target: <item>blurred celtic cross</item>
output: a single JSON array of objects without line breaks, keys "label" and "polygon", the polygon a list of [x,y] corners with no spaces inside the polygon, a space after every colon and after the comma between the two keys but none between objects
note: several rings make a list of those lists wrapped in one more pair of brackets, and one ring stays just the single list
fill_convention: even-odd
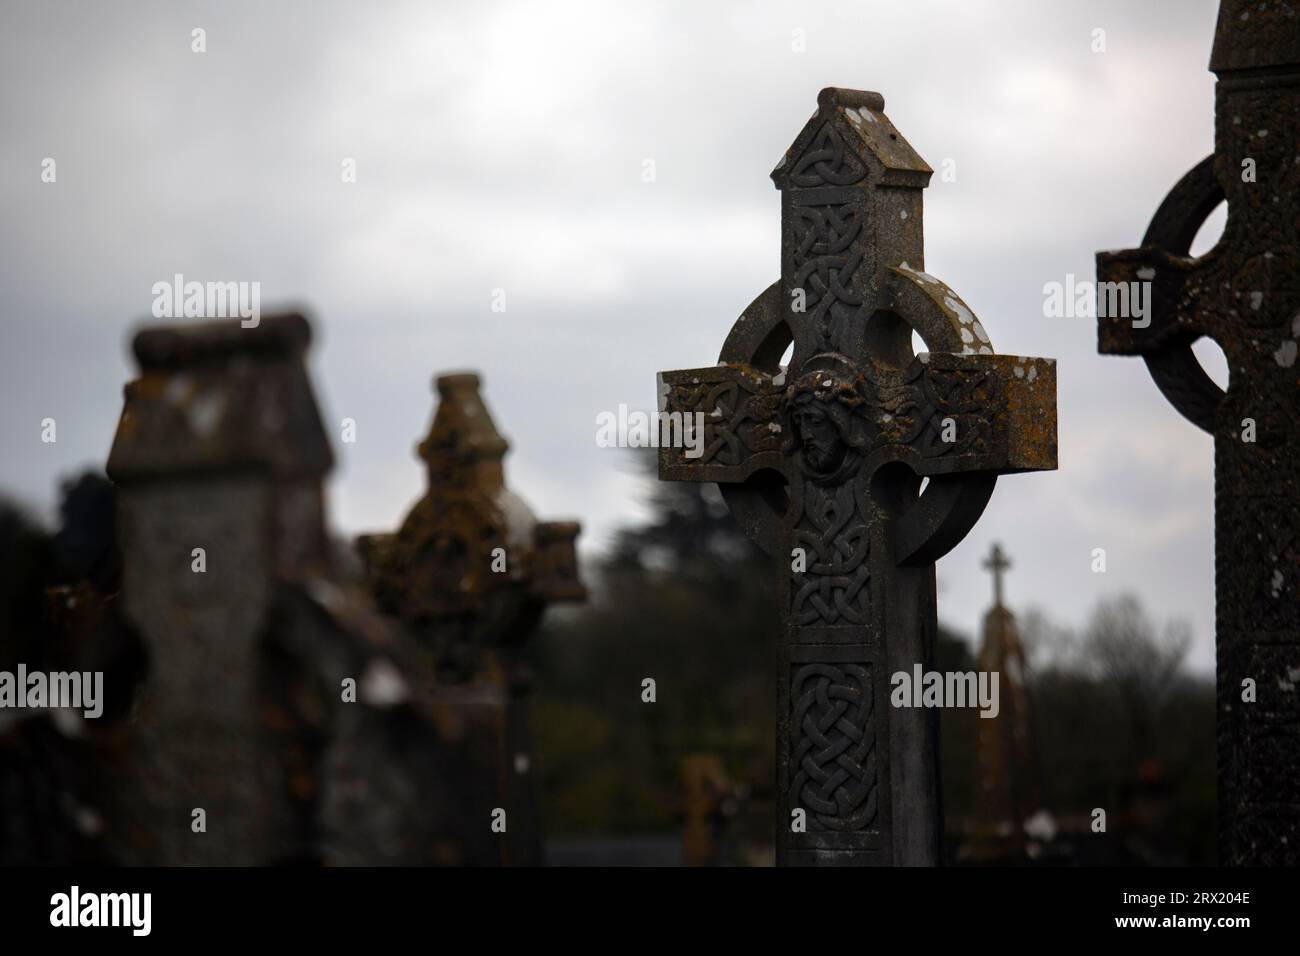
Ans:
[{"label": "blurred celtic cross", "polygon": [[[888,707],[890,674],[932,664],[936,622],[934,562],[961,540],[982,513],[999,474],[1056,467],[1055,365],[1052,360],[995,355],[987,332],[955,292],[923,270],[922,195],[932,171],[888,119],[879,93],[826,88],[816,110],[771,176],[782,195],[781,278],[758,296],[734,324],[715,366],[660,374],[661,413],[702,413],[706,428],[702,455],[672,446],[660,449],[660,478],[716,482],[741,526],[772,558],[785,626],[777,672],[777,861],[783,865],[936,864],[940,855],[937,726],[934,711]],[[913,354],[913,332],[930,351]]]},{"label": "blurred celtic cross", "polygon": [[472,687],[503,699],[502,766],[498,769],[508,821],[502,859],[509,865],[538,865],[543,861],[536,760],[529,716],[532,675],[525,659],[526,648],[548,604],[584,600],[587,593],[579,580],[575,544],[580,528],[576,522],[539,522],[523,500],[506,487],[503,461],[510,445],[497,428],[481,395],[479,377],[471,373],[440,375],[435,382],[440,401],[428,436],[417,447],[427,470],[428,487],[395,534],[361,535],[357,543],[374,597],[381,610],[399,619],[432,656],[442,682]]},{"label": "blurred celtic cross", "polygon": [[[1240,865],[1295,865],[1300,862],[1300,610],[1297,516],[1300,512],[1300,387],[1297,342],[1300,338],[1300,143],[1300,9],[1279,0],[1226,0],[1222,4],[1209,68],[1217,74],[1215,152],[1190,170],[1160,204],[1138,249],[1097,254],[1100,353],[1141,356],[1160,391],[1184,417],[1214,436],[1217,684],[1217,755],[1220,861]],[[1231,373],[1226,393],[1205,374],[1190,346],[1207,336],[1221,347]],[[1216,246],[1200,258],[1189,255],[1194,237],[1211,212],[1227,199],[1227,224]],[[1134,317],[1106,309],[1101,289],[1147,289],[1145,314]]]}]

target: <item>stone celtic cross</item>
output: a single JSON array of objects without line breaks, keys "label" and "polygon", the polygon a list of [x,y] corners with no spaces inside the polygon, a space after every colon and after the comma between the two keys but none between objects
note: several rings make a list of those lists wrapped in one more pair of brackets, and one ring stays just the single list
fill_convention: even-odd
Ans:
[{"label": "stone celtic cross", "polygon": [[[1221,7],[1210,67],[1217,74],[1215,152],[1182,177],[1158,208],[1138,249],[1097,254],[1100,282],[1149,283],[1148,312],[1137,320],[1115,315],[1098,320],[1101,353],[1142,356],[1159,389],[1181,414],[1214,437],[1216,517],[1217,754],[1220,860],[1227,864],[1296,864],[1300,862],[1300,560],[1296,522],[1300,507],[1300,368],[1297,364],[1300,302],[1300,10],[1286,2],[1226,0]],[[1203,335],[1220,345],[1230,368],[1230,383],[1226,393],[1207,377],[1190,348]],[[1211,211],[1226,198],[1229,217],[1220,241],[1202,257],[1189,257],[1191,242]],[[1245,680],[1254,681],[1256,700],[1243,700]]]},{"label": "stone celtic cross", "polygon": [[[777,658],[777,862],[783,864],[935,864],[940,854],[937,729],[933,711],[889,708],[889,677],[894,672],[932,663],[936,613],[934,563],[971,529],[991,495],[998,474],[1056,467],[1055,366],[1052,360],[995,355],[985,330],[953,290],[923,271],[922,195],[932,171],[885,116],[881,94],[832,88],[820,92],[817,109],[772,175],[782,195],[782,278],[759,295],[732,327],[715,367],[660,373],[660,412],[702,414],[705,425],[702,454],[679,447],[660,447],[660,478],[718,482],[733,515],[773,560],[786,633]],[[931,351],[913,356],[913,330]],[[779,363],[793,342],[788,370]]]},{"label": "stone celtic cross", "polygon": [[533,677],[525,653],[549,604],[584,601],[587,593],[579,578],[575,542],[581,528],[576,521],[539,522],[528,505],[505,484],[504,460],[510,445],[497,428],[481,393],[479,376],[472,373],[439,375],[434,382],[440,399],[429,433],[416,449],[426,468],[428,487],[395,533],[362,535],[356,543],[379,609],[399,619],[432,657],[441,682],[503,696],[502,763],[496,770],[508,819],[502,859],[511,866],[541,865],[543,860],[538,777],[530,719]]}]

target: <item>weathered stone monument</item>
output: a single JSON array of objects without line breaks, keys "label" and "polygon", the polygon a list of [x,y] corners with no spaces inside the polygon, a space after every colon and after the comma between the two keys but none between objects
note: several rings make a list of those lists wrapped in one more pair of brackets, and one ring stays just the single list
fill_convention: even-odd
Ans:
[{"label": "weathered stone monument", "polygon": [[[923,270],[922,195],[932,171],[888,120],[880,93],[830,88],[820,92],[817,109],[771,176],[782,195],[781,278],[756,298],[732,327],[715,366],[660,374],[660,410],[669,416],[700,415],[704,424],[703,454],[689,458],[684,447],[660,447],[661,479],[715,481],[746,532],[772,557],[787,634],[777,654],[777,861],[785,865],[937,864],[940,858],[937,729],[934,711],[888,707],[890,674],[933,662],[936,621],[934,562],[961,540],[983,511],[999,474],[1056,467],[1055,365],[1052,360],[995,355],[987,332],[955,292]],[[915,330],[931,352],[913,356],[910,342]],[[779,363],[793,341],[788,369]]]},{"label": "weathered stone monument", "polygon": [[426,687],[411,648],[331,576],[322,480],[333,460],[302,359],[311,334],[305,318],[281,315],[244,329],[238,320],[146,329],[134,339],[141,375],[129,385],[107,469],[116,486],[122,565],[121,614],[147,653],[147,673],[138,687],[110,686],[109,698],[131,700],[128,718],[93,728],[98,782],[94,795],[109,859],[130,864],[251,865],[296,862],[356,864],[497,862],[500,842],[491,830],[495,790],[468,791],[461,780],[481,780],[483,728],[500,716]]},{"label": "weathered stone monument", "polygon": [[357,542],[378,607],[398,619],[431,654],[441,679],[505,701],[499,772],[505,783],[506,832],[503,857],[510,865],[539,865],[542,861],[537,772],[529,715],[532,678],[524,653],[548,603],[582,601],[587,596],[578,576],[575,542],[580,529],[576,522],[538,522],[526,504],[505,485],[503,459],[510,445],[497,429],[481,395],[479,377],[473,374],[450,374],[435,379],[440,399],[429,434],[417,449],[427,468],[428,487],[395,534],[365,535]]},{"label": "weathered stone monument", "polygon": [[975,809],[976,831],[972,836],[970,858],[987,857],[1004,858],[1024,848],[1027,836],[1023,825],[1042,809],[1041,773],[1033,734],[1024,652],[1013,613],[1003,604],[1003,574],[1012,566],[999,544],[994,544],[984,567],[992,573],[994,584],[994,604],[985,616],[977,665],[979,673],[999,674],[998,715],[976,720],[976,790]]},{"label": "weathered stone monument", "polygon": [[[1099,350],[1103,353],[1141,356],[1162,394],[1191,422],[1215,437],[1215,490],[1218,793],[1220,860],[1226,864],[1300,864],[1300,550],[1296,528],[1300,506],[1300,378],[1300,249],[1297,232],[1300,215],[1300,8],[1282,0],[1223,0],[1209,68],[1216,73],[1215,153],[1188,171],[1159,206],[1138,249],[1097,253],[1099,286]],[[1227,358],[1231,379],[1226,393],[1208,378],[1190,348],[1202,335],[1215,340]],[[1193,238],[1211,211],[1226,198],[1228,221],[1217,246],[1199,258],[1188,256]],[[1148,289],[1145,315],[1116,314],[1106,300],[1122,300],[1117,291]]]}]

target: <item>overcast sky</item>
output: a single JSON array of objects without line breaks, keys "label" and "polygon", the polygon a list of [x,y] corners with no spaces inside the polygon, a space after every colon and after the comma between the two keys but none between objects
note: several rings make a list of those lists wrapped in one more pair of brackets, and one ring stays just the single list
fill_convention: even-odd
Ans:
[{"label": "overcast sky", "polygon": [[[1212,150],[1213,76],[1206,71],[1216,13],[1213,0],[1152,2],[692,2],[8,3],[0,9],[0,285],[6,302],[0,329],[0,488],[42,515],[52,511],[57,478],[106,459],[131,365],[128,335],[150,316],[153,283],[180,273],[193,280],[260,281],[264,314],[283,306],[305,309],[314,322],[313,378],[339,461],[332,483],[332,524],[345,532],[392,528],[422,489],[413,447],[430,420],[436,371],[478,368],[499,425],[513,442],[507,477],[544,518],[580,517],[585,552],[598,551],[618,525],[643,517],[641,483],[619,450],[596,447],[596,416],[621,404],[653,409],[656,370],[712,365],[731,322],[779,272],[779,196],[767,176],[829,85],[881,91],[890,118],[934,169],[953,159],[956,181],[934,180],[926,194],[927,269],[963,295],[1002,353],[1056,357],[1059,364],[1060,471],[1004,478],[977,529],[939,565],[941,618],[973,633],[992,590],[979,562],[998,539],[1016,562],[1006,587],[1012,607],[1043,606],[1062,623],[1079,625],[1099,596],[1132,589],[1158,617],[1185,617],[1195,630],[1194,667],[1213,669],[1212,443],[1163,401],[1139,360],[1097,356],[1093,319],[1043,317],[1043,283],[1092,278],[1094,251],[1136,245],[1155,207],[1180,175]],[[356,419],[357,443],[341,445],[337,423]],[[44,417],[57,420],[57,443],[40,442]],[[1107,573],[1089,570],[1095,547],[1107,549]],[[44,158],[57,160],[57,183],[41,183]],[[206,53],[191,52],[193,28],[206,30]],[[341,182],[343,159],[356,159],[356,183]],[[491,311],[494,289],[505,289],[506,312]],[[1221,356],[1205,358],[1222,382]]]}]

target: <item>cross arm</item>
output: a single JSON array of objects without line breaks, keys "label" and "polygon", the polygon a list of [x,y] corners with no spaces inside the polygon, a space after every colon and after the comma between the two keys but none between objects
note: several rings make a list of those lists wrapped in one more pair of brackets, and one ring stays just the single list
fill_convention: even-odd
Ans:
[{"label": "cross arm", "polygon": [[[1200,228],[1226,195],[1216,176],[1213,155],[1196,164],[1178,181],[1158,207],[1144,235],[1140,248],[1099,252],[1096,256],[1099,353],[1150,356],[1184,344],[1210,331],[1210,317],[1205,314],[1220,268],[1223,251],[1219,246],[1199,258],[1190,255],[1190,248]],[[1135,316],[1133,293],[1138,292],[1145,314]],[[1129,314],[1118,314],[1127,300]]]},{"label": "cross arm", "polygon": [[[1192,341],[1214,328],[1213,299],[1220,297],[1205,295],[1195,302],[1187,296],[1195,289],[1223,289],[1223,242],[1202,257],[1192,258],[1189,250],[1200,227],[1226,195],[1216,176],[1213,154],[1190,169],[1176,184],[1157,209],[1138,249],[1097,253],[1099,353],[1142,356],[1157,387],[1179,412],[1203,430],[1212,430],[1224,393],[1206,374],[1191,349]],[[1135,325],[1133,319],[1101,314],[1102,305],[1135,283],[1152,282],[1145,298],[1146,312]]]},{"label": "cross arm", "polygon": [[[1056,468],[1055,362],[1047,359],[1014,356],[934,353],[921,355],[902,371],[873,365],[844,390],[838,382],[836,400],[848,402],[854,410],[847,440],[866,460],[867,473],[889,461],[903,461],[917,474],[928,476],[980,471],[1002,474]],[[745,365],[721,365],[716,367],[660,373],[660,412],[673,416],[690,416],[703,424],[702,440],[660,445],[660,478],[667,479],[741,483],[763,467],[783,472],[799,441],[791,432],[790,409],[800,402],[800,382],[787,388],[784,374],[770,375]],[[670,419],[674,428],[691,426],[680,418]],[[819,375],[813,375],[807,386],[817,390]],[[828,395],[811,395],[810,400],[831,400]]]},{"label": "cross arm", "polygon": [[917,475],[930,476],[982,471],[1003,474],[1057,468],[1056,407],[1056,372],[1054,360],[1018,356],[933,353],[920,355],[902,373],[877,373],[865,385],[878,396],[873,411],[877,430],[866,455],[868,472],[889,460],[905,462]]},{"label": "cross arm", "polygon": [[1202,314],[1205,308],[1208,290],[1213,284],[1212,270],[1205,268],[1201,261],[1171,253],[1154,245],[1145,245],[1136,249],[1097,253],[1096,259],[1097,282],[1096,303],[1100,352],[1104,354],[1133,355],[1151,355],[1193,340],[1210,331],[1210,324]]},{"label": "cross arm", "polygon": [[[726,483],[742,482],[761,468],[783,469],[782,445],[784,440],[778,409],[785,375],[770,375],[744,364],[725,364],[707,368],[662,372],[659,376],[660,445],[659,454],[659,477],[664,480],[681,480]],[[673,432],[691,441],[662,441]],[[702,424],[702,435],[693,431],[697,422]]]}]

